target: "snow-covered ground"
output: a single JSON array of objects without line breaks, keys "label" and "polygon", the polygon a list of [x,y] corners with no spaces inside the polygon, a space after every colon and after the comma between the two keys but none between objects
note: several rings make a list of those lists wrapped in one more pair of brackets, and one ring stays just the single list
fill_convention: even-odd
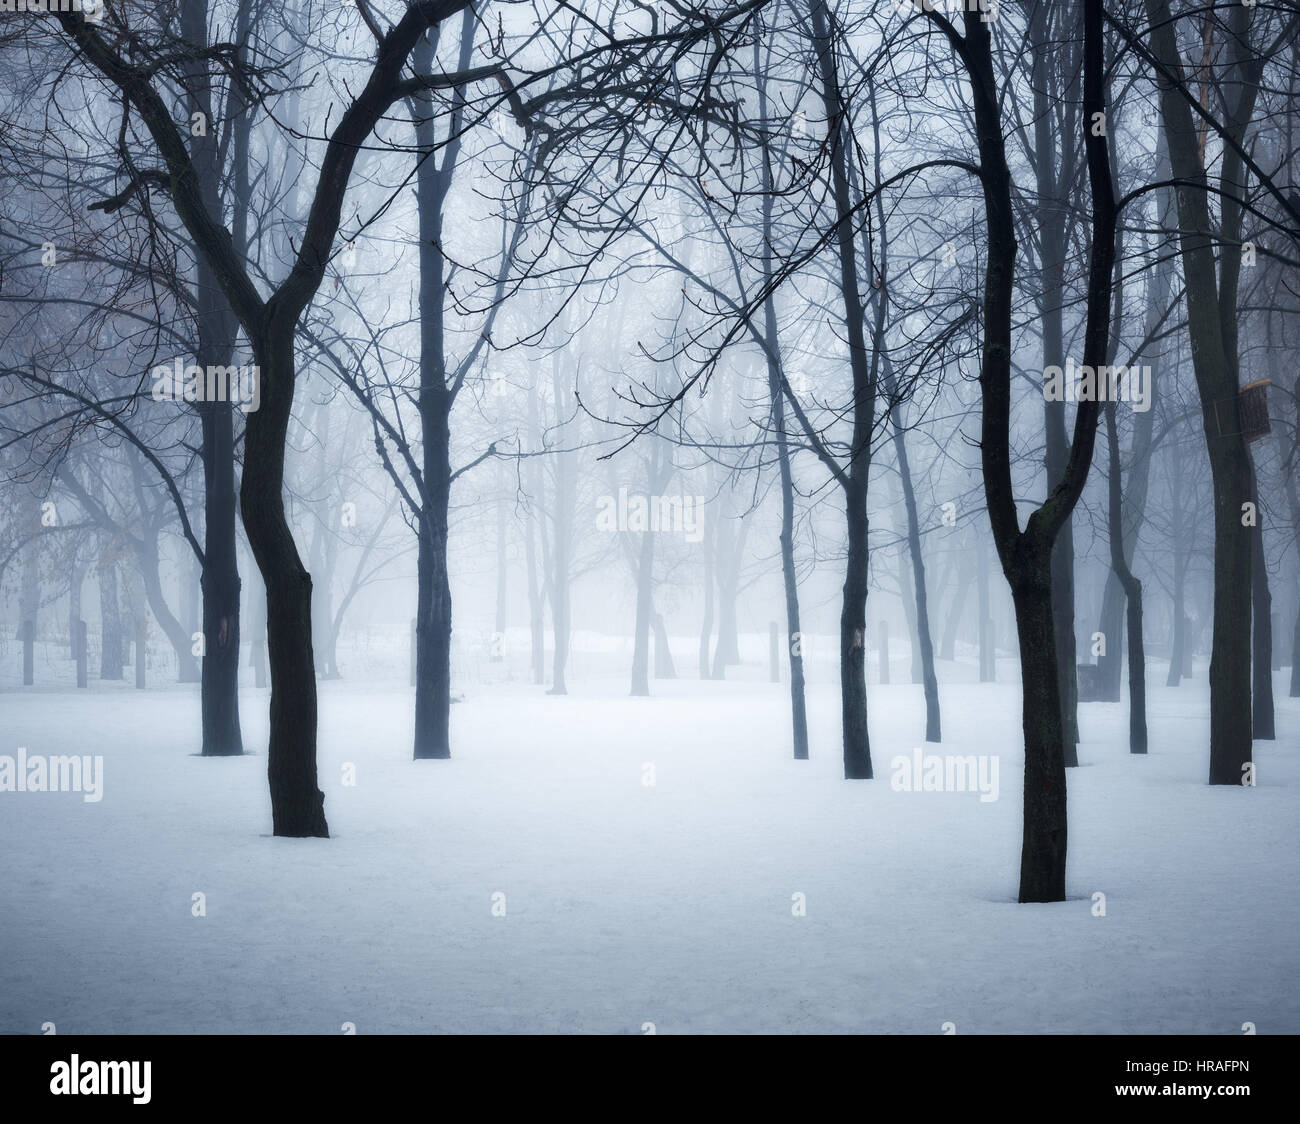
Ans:
[{"label": "snow-covered ground", "polygon": [[[75,793],[0,793],[0,1031],[80,1033],[289,1032],[543,1032],[808,1032],[981,1033],[1121,1032],[1300,1032],[1300,708],[1277,673],[1279,741],[1256,744],[1257,788],[1208,788],[1206,679],[1168,690],[1159,664],[1151,668],[1151,756],[1126,753],[1127,706],[1083,705],[1082,767],[1070,772],[1069,902],[1031,907],[1015,904],[1020,837],[1019,690],[1006,660],[997,685],[943,684],[944,753],[998,755],[1000,799],[983,802],[975,792],[893,791],[890,760],[922,744],[922,695],[896,663],[893,686],[870,685],[875,782],[841,780],[837,690],[826,680],[811,689],[812,761],[790,761],[786,686],[761,683],[759,667],[743,682],[656,681],[654,699],[627,699],[625,677],[589,677],[561,699],[520,683],[472,683],[453,710],[454,760],[412,763],[410,688],[352,680],[322,684],[320,762],[331,840],[272,839],[265,781],[265,692],[247,688],[243,700],[246,737],[255,757],[200,759],[194,687],[6,690],[0,694],[0,753],[103,755],[104,799],[91,804]],[[966,668],[941,663],[940,676],[970,679]],[[206,916],[193,916],[193,895],[204,894]]]}]

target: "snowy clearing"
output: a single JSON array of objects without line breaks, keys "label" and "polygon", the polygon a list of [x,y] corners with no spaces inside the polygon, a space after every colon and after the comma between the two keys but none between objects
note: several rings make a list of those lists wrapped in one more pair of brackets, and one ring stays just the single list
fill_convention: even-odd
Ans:
[{"label": "snowy clearing", "polygon": [[[461,1032],[723,1032],[939,1033],[947,1021],[960,1033],[1237,1033],[1250,1021],[1263,1033],[1299,1032],[1297,811],[1299,707],[1278,673],[1279,741],[1255,743],[1259,785],[1253,790],[1206,786],[1208,696],[1203,675],[1173,690],[1151,669],[1152,755],[1135,759],[1125,752],[1126,705],[1082,705],[1081,767],[1070,771],[1069,901],[1048,906],[1014,904],[1021,829],[1018,685],[944,684],[945,743],[927,752],[998,755],[1000,794],[992,803],[973,792],[894,792],[889,761],[921,744],[922,690],[909,684],[871,687],[874,782],[842,781],[834,686],[810,688],[813,761],[788,761],[788,687],[763,683],[656,682],[654,699],[627,699],[621,678],[582,683],[568,699],[509,683],[471,688],[453,711],[454,760],[412,763],[410,689],[342,681],[321,684],[320,770],[331,840],[272,839],[264,757],[200,759],[195,688],[5,693],[5,752],[103,754],[104,799],[90,804],[74,793],[3,793],[0,838],[4,857],[0,1031],[35,1033],[48,1020],[62,1033],[320,1033]],[[243,690],[246,743],[265,744],[265,692]],[[193,894],[205,894],[206,916],[192,916]],[[1105,916],[1094,916],[1093,893],[1105,893]]]}]

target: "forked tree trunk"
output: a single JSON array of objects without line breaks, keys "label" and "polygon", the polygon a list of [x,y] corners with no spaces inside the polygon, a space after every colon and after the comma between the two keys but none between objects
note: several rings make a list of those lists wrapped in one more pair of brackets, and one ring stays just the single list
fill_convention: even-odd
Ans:
[{"label": "forked tree trunk", "polygon": [[[981,358],[981,462],[988,511],[1002,567],[1012,592],[1020,654],[1025,746],[1024,817],[1019,901],[1026,902],[1064,901],[1067,843],[1065,741],[1052,601],[1051,558],[1055,538],[1083,491],[1095,443],[1097,402],[1080,402],[1076,415],[1075,436],[1061,482],[1020,530],[1012,480],[1010,440],[1011,400],[1012,310],[1017,247],[1011,177],[1006,158],[999,90],[994,71],[990,29],[977,12],[966,11],[958,52],[970,76],[988,242],[984,289],[984,334]],[[1105,362],[1108,346],[1116,209],[1105,135],[1084,131],[1091,192],[1092,232],[1083,361],[1093,367]],[[1083,121],[1105,111],[1101,0],[1084,0]]]},{"label": "forked tree trunk", "polygon": [[[1042,353],[1044,367],[1065,365],[1064,324],[1065,267],[1072,228],[1072,202],[1065,197],[1074,183],[1079,164],[1074,135],[1077,127],[1078,71],[1066,63],[1063,82],[1066,87],[1058,109],[1051,104],[1049,74],[1054,54],[1064,61],[1065,44],[1078,39],[1078,7],[1033,4],[1029,30],[1033,53],[1034,137],[1038,201],[1037,218],[1041,271],[1039,308],[1042,322]],[[1053,609],[1068,767],[1077,765],[1078,699],[1076,658],[1074,549],[1071,519],[1067,519],[1058,534],[1051,558]],[[1065,401],[1044,401],[1045,465],[1048,492],[1061,482],[1069,457]],[[1061,12],[1061,30],[1053,34],[1052,16]]]}]

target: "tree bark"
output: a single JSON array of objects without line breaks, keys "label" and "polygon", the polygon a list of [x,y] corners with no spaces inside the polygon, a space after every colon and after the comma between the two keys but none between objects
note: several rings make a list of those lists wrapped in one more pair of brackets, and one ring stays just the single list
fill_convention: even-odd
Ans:
[{"label": "tree bark", "polygon": [[[1051,5],[1033,5],[1029,27],[1033,53],[1034,138],[1038,202],[1037,215],[1041,274],[1039,300],[1044,368],[1065,365],[1063,310],[1065,265],[1071,236],[1073,205],[1065,196],[1073,189],[1078,174],[1077,146],[1070,141],[1077,128],[1077,77],[1064,50],[1079,34],[1077,7],[1062,8],[1062,22],[1069,22],[1055,44],[1049,31],[1054,10]],[[1068,767],[1077,766],[1078,719],[1077,646],[1075,631],[1075,591],[1072,519],[1067,519],[1057,536],[1052,555],[1052,600]],[[1069,457],[1065,401],[1044,401],[1045,465],[1048,493],[1061,483]],[[1065,94],[1059,101],[1059,117],[1050,100],[1052,52],[1061,56]]]},{"label": "tree bark", "polygon": [[[781,382],[783,377],[779,362],[779,342],[774,303],[770,295],[764,300],[764,334],[767,345],[768,386],[772,426],[776,439],[781,498],[781,526],[779,538],[787,631],[787,651],[789,660],[793,759],[806,761],[809,757],[805,684],[797,575],[794,551],[794,495],[791,460]],[[765,230],[770,229],[771,195],[764,194]],[[765,279],[771,279],[770,251],[765,250]],[[764,247],[770,245],[765,236]]]},{"label": "tree bark", "polygon": [[267,589],[267,632],[271,684],[268,771],[274,835],[286,837],[328,837],[323,794],[318,787],[316,761],[317,697],[312,642],[311,577],[304,567],[286,519],[283,502],[284,462],[295,380],[294,353],[295,321],[272,316],[264,329],[250,340],[263,378],[261,408],[248,414],[245,436],[245,460],[240,492],[240,506],[245,532]]},{"label": "tree bark", "polygon": [[832,193],[839,221],[836,230],[837,261],[852,384],[852,433],[848,467],[841,480],[845,506],[847,553],[840,623],[840,667],[844,778],[871,779],[873,775],[868,728],[865,669],[866,615],[869,564],[867,498],[875,417],[876,386],[864,333],[865,314],[859,281],[851,216],[853,210],[848,167],[849,130],[846,124],[835,56],[836,41],[831,32],[834,18],[824,0],[813,0],[810,9],[812,35],[822,102],[827,119]]},{"label": "tree bark", "polygon": [[[1122,503],[1122,482],[1116,404],[1110,401],[1104,408],[1109,444],[1108,513],[1108,537],[1110,545],[1112,574],[1121,585],[1127,601],[1127,628],[1129,651],[1130,752],[1136,754],[1147,754],[1147,734],[1145,692],[1145,661],[1142,616],[1142,584],[1131,571],[1125,552]],[[1114,644],[1116,662],[1120,659],[1118,637],[1110,641]]]},{"label": "tree bark", "polygon": [[1161,113],[1175,177],[1191,186],[1179,186],[1176,196],[1192,355],[1213,482],[1215,543],[1212,648],[1210,666],[1210,784],[1239,785],[1251,760],[1251,574],[1252,534],[1242,524],[1243,503],[1253,502],[1249,456],[1238,423],[1236,404],[1238,386],[1224,336],[1215,255],[1220,235],[1209,217],[1208,184],[1190,111],[1175,85],[1186,85],[1168,0],[1145,0],[1152,28],[1150,41],[1164,72],[1158,79]]},{"label": "tree bark", "polygon": [[[893,410],[893,439],[900,477],[908,530],[908,547],[912,568],[912,582],[915,601],[915,638],[918,644],[926,708],[926,742],[941,742],[941,718],[928,606],[926,579],[915,493],[899,411]],[[885,371],[886,391],[892,400],[895,391],[887,360]]]},{"label": "tree bark", "polygon": [[[1010,171],[1007,165],[998,88],[994,73],[990,29],[977,12],[966,11],[963,37],[939,15],[929,15],[949,37],[970,76],[988,239],[984,289],[984,331],[980,376],[982,404],[980,449],[987,507],[1003,571],[1011,588],[1019,643],[1025,746],[1024,817],[1019,901],[1064,901],[1067,843],[1065,737],[1052,602],[1051,559],[1055,539],[1085,486],[1095,440],[1099,404],[1081,401],[1076,414],[1074,439],[1061,481],[1020,530],[1010,464],[1012,313],[1017,246]],[[1104,364],[1108,347],[1116,210],[1106,136],[1084,129],[1091,194],[1092,232],[1083,359],[1086,366]],[[1105,111],[1101,0],[1084,0],[1083,121]]]},{"label": "tree bark", "polygon": [[[1065,737],[1059,702],[1059,679],[1056,673],[1049,558],[1026,558],[1012,585],[1021,658],[1022,700],[1022,723],[1025,746],[1022,847],[1019,898],[1020,902],[1049,902],[1066,900],[1065,879],[1068,837],[1066,795]],[[1035,659],[1029,653],[1051,653],[1051,658]]]},{"label": "tree bark", "polygon": [[[233,402],[199,403],[204,481],[204,556],[201,574],[203,651],[200,673],[202,756],[235,756],[243,753],[238,694],[241,583],[237,557]],[[195,362],[202,369],[231,365],[238,333],[238,322],[206,255],[196,252],[195,292],[198,345]],[[226,179],[219,164],[217,119],[213,111],[212,87],[204,63],[189,66],[188,110],[204,116],[203,135],[190,137],[191,156],[204,208],[214,217],[223,214],[220,186]],[[208,46],[208,0],[191,0],[180,11],[184,39],[199,48]],[[248,208],[248,198],[236,198],[233,209]]]}]

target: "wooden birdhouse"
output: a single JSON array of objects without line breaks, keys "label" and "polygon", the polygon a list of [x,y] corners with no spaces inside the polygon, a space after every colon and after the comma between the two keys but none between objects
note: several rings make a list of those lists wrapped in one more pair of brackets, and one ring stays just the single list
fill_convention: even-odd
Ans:
[{"label": "wooden birdhouse", "polygon": [[1242,434],[1249,443],[1270,433],[1270,426],[1267,402],[1267,389],[1272,381],[1266,378],[1252,382],[1241,388],[1238,394],[1239,415]]},{"label": "wooden birdhouse", "polygon": [[1271,380],[1266,378],[1254,381],[1240,388],[1235,398],[1225,399],[1215,404],[1215,415],[1220,437],[1242,435],[1249,443],[1271,433],[1267,402],[1267,389],[1271,384]]}]

